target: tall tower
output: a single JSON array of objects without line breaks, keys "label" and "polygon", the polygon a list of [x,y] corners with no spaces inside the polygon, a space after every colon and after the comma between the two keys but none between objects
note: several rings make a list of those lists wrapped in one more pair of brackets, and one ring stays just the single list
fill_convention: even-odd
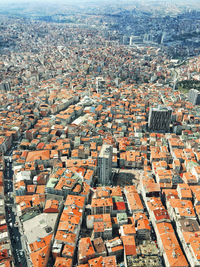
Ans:
[{"label": "tall tower", "polygon": [[100,152],[98,159],[98,169],[99,179],[99,183],[103,185],[103,186],[108,185],[110,184],[110,180],[112,172],[112,158],[113,148],[112,146],[107,144],[103,144],[103,145]]},{"label": "tall tower", "polygon": [[200,92],[198,90],[194,89],[190,89],[188,94],[188,98],[189,102],[190,102],[194,105],[200,105]]},{"label": "tall tower", "polygon": [[169,132],[170,128],[171,119],[172,115],[172,109],[173,108],[169,107],[158,106],[158,108],[155,108],[151,107],[150,110],[148,121],[148,125],[149,131],[154,132],[161,132],[166,133],[164,132]]},{"label": "tall tower", "polygon": [[104,81],[103,77],[97,77],[96,80],[96,87],[97,93],[101,93],[105,91],[105,79]]}]

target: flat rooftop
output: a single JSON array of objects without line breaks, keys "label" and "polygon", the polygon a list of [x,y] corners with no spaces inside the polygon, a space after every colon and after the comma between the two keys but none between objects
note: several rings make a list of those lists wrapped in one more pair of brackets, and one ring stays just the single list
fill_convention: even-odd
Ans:
[{"label": "flat rooftop", "polygon": [[27,239],[29,244],[34,242],[39,238],[43,238],[48,235],[54,231],[54,229],[58,214],[54,213],[43,213],[31,219],[24,222],[23,221],[24,235],[25,235]]}]

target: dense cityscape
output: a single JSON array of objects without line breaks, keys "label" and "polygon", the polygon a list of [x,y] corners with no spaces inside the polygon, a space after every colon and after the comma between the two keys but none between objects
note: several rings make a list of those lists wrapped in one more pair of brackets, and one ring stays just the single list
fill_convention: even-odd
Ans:
[{"label": "dense cityscape", "polygon": [[0,3],[0,198],[0,267],[73,267],[130,267],[134,266],[167,267],[200,267],[200,4],[196,1],[130,1],[82,1],[69,4],[46,5],[39,3]]}]

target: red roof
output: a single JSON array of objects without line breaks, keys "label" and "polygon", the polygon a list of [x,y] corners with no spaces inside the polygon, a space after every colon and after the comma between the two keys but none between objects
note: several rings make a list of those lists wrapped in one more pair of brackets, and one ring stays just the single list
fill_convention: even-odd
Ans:
[{"label": "red roof", "polygon": [[115,203],[114,204],[114,209],[117,210],[126,210],[125,203],[123,202],[117,202]]},{"label": "red roof", "polygon": [[165,219],[168,220],[170,220],[170,218],[166,209],[157,209],[153,211],[155,217],[157,221]]},{"label": "red roof", "polygon": [[6,225],[1,225],[0,228],[0,232],[4,230],[7,230],[7,225],[5,224]]},{"label": "red roof", "polygon": [[3,249],[5,250],[0,251],[0,261],[1,261],[9,257],[7,249]]},{"label": "red roof", "polygon": [[42,149],[44,148],[45,144],[44,143],[40,143],[37,145],[37,149],[41,150]]}]

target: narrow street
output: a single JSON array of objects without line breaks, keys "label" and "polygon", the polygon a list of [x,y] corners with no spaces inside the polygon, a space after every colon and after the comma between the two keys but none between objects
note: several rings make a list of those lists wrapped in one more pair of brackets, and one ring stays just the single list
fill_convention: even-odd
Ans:
[{"label": "narrow street", "polygon": [[21,239],[21,235],[18,228],[18,224],[16,221],[16,212],[14,202],[12,195],[13,191],[13,177],[12,164],[12,160],[10,156],[12,152],[12,150],[10,154],[9,152],[9,157],[6,157],[5,162],[4,183],[5,200],[6,220],[8,224],[8,228],[10,236],[12,247],[13,256],[15,261],[15,266],[18,267],[27,267],[27,264],[23,248],[22,247]]}]

